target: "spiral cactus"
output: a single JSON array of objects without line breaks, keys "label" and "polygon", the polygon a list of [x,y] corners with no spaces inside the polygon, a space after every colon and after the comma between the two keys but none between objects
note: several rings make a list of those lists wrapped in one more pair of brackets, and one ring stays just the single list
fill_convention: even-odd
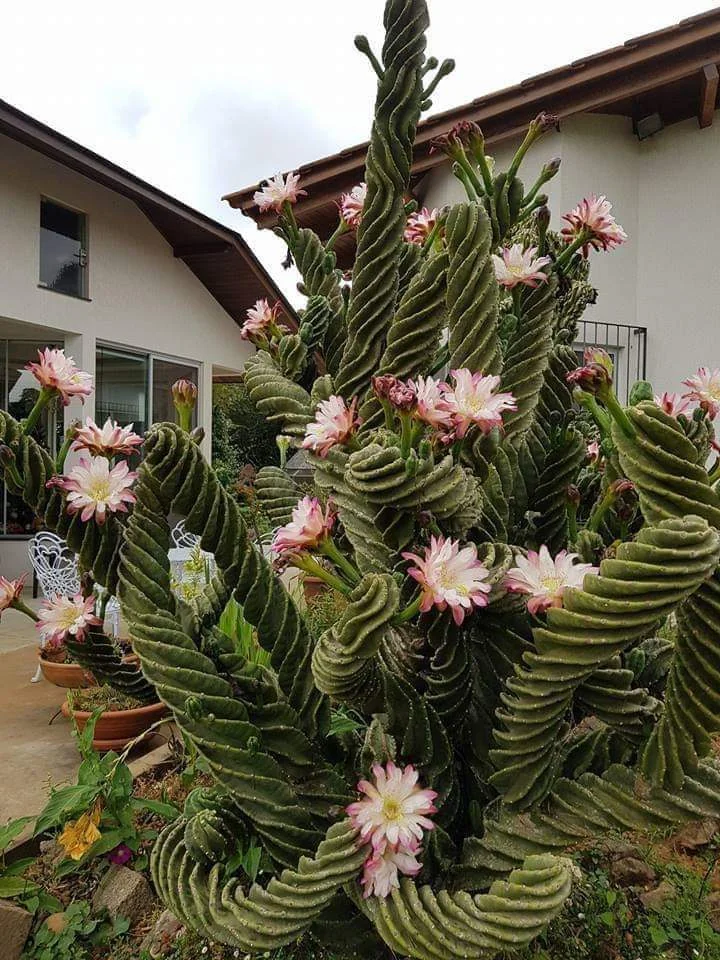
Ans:
[{"label": "spiral cactus", "polygon": [[[516,174],[526,149],[552,126],[552,117],[538,116],[507,171],[492,172],[478,127],[463,124],[434,144],[448,153],[468,199],[407,225],[413,140],[419,117],[438,81],[453,65],[425,58],[426,0],[387,0],[382,57],[358,38],[379,79],[366,172],[367,195],[352,227],[344,220],[327,241],[296,222],[290,196],[278,218],[307,299],[296,333],[269,322],[244,370],[248,396],[288,444],[304,449],[312,481],[293,478],[284,467],[264,467],[256,478],[257,503],[275,530],[270,557],[182,424],[155,424],[147,434],[131,510],[82,520],[66,480],[48,482],[61,467],[31,437],[31,425],[0,414],[0,456],[6,484],[77,552],[83,571],[119,597],[143,673],[129,667],[97,628],[70,649],[101,678],[144,700],[160,698],[208,766],[216,785],[192,792],[181,816],[159,836],[150,865],[157,892],[179,919],[208,937],[255,955],[307,937],[350,957],[491,958],[529,943],[564,909],[576,869],[569,860],[576,846],[612,831],[642,833],[720,815],[720,769],[714,744],[720,728],[720,503],[716,489],[720,466],[707,467],[715,400],[708,394],[694,413],[670,414],[648,399],[652,388],[640,383],[625,410],[613,392],[611,358],[592,349],[577,368],[575,324],[595,296],[588,277],[590,248],[612,249],[625,237],[601,202],[580,204],[562,238],[550,232],[539,188],[558,168],[549,164],[528,193]],[[216,574],[190,603],[173,593],[168,555],[171,517],[180,518],[215,560]],[[324,623],[285,583],[292,567],[320,580],[334,614]],[[265,657],[250,658],[221,627],[230,602],[239,605]],[[349,291],[335,264],[334,239],[357,228],[357,253]],[[263,847],[263,873],[251,884],[237,866],[237,851],[251,844]]]}]

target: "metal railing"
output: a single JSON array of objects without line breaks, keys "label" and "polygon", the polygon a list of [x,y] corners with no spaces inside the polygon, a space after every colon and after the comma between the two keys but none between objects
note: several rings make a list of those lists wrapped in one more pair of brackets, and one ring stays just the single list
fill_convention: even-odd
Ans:
[{"label": "metal railing", "polygon": [[603,348],[610,354],[614,365],[614,381],[616,393],[621,402],[627,403],[631,389],[636,381],[645,379],[647,355],[647,328],[606,322],[580,321],[578,325],[578,335],[573,345],[581,363],[585,348],[595,346]]}]

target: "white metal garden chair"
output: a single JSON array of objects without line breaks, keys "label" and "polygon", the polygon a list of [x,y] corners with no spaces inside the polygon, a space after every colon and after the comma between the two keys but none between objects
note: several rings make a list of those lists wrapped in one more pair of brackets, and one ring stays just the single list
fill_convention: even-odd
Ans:
[{"label": "white metal garden chair", "polygon": [[[171,539],[172,545],[169,554],[172,578],[178,584],[192,580],[199,582],[205,579],[204,575],[199,581],[197,574],[190,574],[186,568],[187,561],[191,558],[192,553],[198,546],[201,540],[198,536],[186,530],[184,522],[180,521],[171,529]],[[202,555],[206,561],[206,574],[209,578],[214,574],[216,567],[213,555],[203,550]]]}]

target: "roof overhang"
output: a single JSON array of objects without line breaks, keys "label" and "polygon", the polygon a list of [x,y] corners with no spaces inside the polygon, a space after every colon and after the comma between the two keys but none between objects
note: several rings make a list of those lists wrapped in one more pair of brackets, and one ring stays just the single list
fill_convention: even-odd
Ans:
[{"label": "roof overhang", "polygon": [[[442,153],[430,153],[430,141],[460,121],[471,120],[481,125],[487,142],[491,144],[521,136],[530,121],[543,109],[552,112],[561,119],[588,112],[622,115],[637,121],[657,111],[666,125],[696,116],[702,127],[711,124],[718,97],[717,66],[720,62],[720,7],[667,28],[628,41],[622,45],[587,57],[434,116],[419,124],[414,153],[411,188],[434,166],[447,161]],[[326,236],[337,224],[337,197],[362,179],[367,143],[363,143],[301,167],[299,171],[307,197],[300,200],[294,209],[298,221]],[[224,196],[231,206],[251,216],[260,226],[272,226],[277,218],[272,210],[261,214],[252,200],[257,184]]]},{"label": "roof overhang", "polygon": [[280,299],[290,317],[294,317],[293,309],[241,235],[197,211],[31,117],[0,99],[0,133],[28,147],[134,202],[172,248],[174,256],[185,263],[232,318],[239,324],[244,320],[246,310],[259,298]]}]

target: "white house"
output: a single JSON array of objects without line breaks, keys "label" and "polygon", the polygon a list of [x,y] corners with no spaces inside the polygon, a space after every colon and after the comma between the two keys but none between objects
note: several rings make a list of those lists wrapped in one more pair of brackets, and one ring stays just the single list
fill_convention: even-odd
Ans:
[{"label": "white house", "polygon": [[[52,448],[72,418],[88,414],[102,421],[107,415],[142,430],[155,420],[173,418],[169,387],[180,375],[195,381],[199,388],[198,423],[206,429],[205,449],[209,452],[213,377],[239,373],[251,348],[239,336],[239,325],[247,308],[258,298],[283,299],[270,278],[239,235],[0,101],[0,405],[21,418],[32,404],[38,386],[24,367],[47,344],[63,346],[82,368],[95,375],[96,390],[83,409],[75,401],[60,418],[44,423],[46,440]],[[26,540],[34,528],[33,517],[23,504],[0,487],[0,573],[13,577],[28,565]]]},{"label": "white house", "polygon": [[[720,270],[716,254],[720,232],[720,120],[717,116],[720,51],[720,9],[715,9],[654,33],[627,41],[624,45],[575,62],[430,118],[419,126],[413,166],[412,193],[421,205],[438,208],[465,197],[442,152],[430,152],[430,141],[465,119],[479,123],[499,169],[505,168],[530,120],[544,109],[560,117],[560,133],[546,135],[530,152],[520,174],[531,185],[544,161],[558,155],[563,163],[548,192],[556,229],[561,225],[560,217],[591,191],[611,199],[617,218],[629,235],[629,242],[613,252],[591,254],[592,280],[599,292],[598,302],[587,310],[578,341],[606,345],[617,355],[621,394],[633,380],[645,375],[660,389],[674,390],[700,365],[720,366]],[[299,222],[328,237],[337,222],[336,198],[361,180],[367,143],[300,167],[301,185],[309,193],[294,208]],[[274,214],[259,214],[252,201],[254,186],[228,195],[225,199],[267,227]],[[336,248],[347,255],[351,237],[345,237]],[[473,28],[471,12],[467,26]]]}]

